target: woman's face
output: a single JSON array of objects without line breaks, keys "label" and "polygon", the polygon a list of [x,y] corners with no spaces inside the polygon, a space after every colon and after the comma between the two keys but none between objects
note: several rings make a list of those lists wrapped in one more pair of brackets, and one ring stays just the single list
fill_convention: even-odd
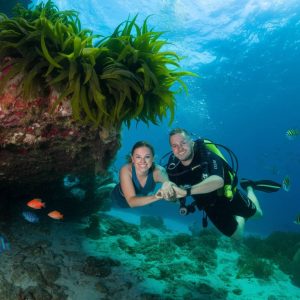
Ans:
[{"label": "woman's face", "polygon": [[134,163],[135,168],[142,172],[143,171],[148,171],[151,167],[153,163],[153,155],[151,151],[148,147],[144,146],[135,149],[132,156],[131,155],[132,161],[133,165]]}]

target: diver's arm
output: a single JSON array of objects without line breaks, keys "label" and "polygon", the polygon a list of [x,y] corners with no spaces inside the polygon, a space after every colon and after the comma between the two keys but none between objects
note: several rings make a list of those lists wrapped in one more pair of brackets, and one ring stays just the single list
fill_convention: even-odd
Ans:
[{"label": "diver's arm", "polygon": [[[208,171],[209,176],[200,182],[192,186],[191,187],[190,193],[191,195],[196,194],[206,194],[212,192],[221,188],[224,186],[224,164],[222,159],[217,155],[216,154],[209,151],[207,155]],[[187,190],[186,193],[187,195]]]},{"label": "diver's arm", "polygon": [[159,200],[163,197],[162,196],[157,194],[144,196],[137,196],[134,187],[132,180],[131,164],[126,164],[128,165],[123,166],[120,171],[120,183],[121,189],[125,198],[127,202],[130,207],[137,207],[146,205],[154,202]]},{"label": "diver's arm", "polygon": [[[215,154],[209,151],[207,159],[208,167],[208,172],[209,176],[200,182],[191,186],[190,193],[190,195],[201,194],[206,194],[214,191],[223,187],[224,185],[224,166],[223,161],[220,157]],[[181,188],[176,187],[173,187],[176,193],[177,198],[178,197],[183,197],[187,196],[188,192],[188,191]]]},{"label": "diver's arm", "polygon": [[[190,194],[193,195],[200,194],[204,194],[212,192],[224,186],[224,179],[221,177],[217,175],[212,175],[207,178],[199,183],[196,184],[191,186]],[[187,195],[187,190],[180,188],[176,186],[173,186],[174,191],[175,190],[177,198],[186,197]]]},{"label": "diver's arm", "polygon": [[131,208],[135,207],[144,206],[150,204],[159,200],[162,199],[162,196],[158,194],[159,195],[155,194],[154,195],[142,196],[133,196],[127,199],[126,199],[128,204]]}]

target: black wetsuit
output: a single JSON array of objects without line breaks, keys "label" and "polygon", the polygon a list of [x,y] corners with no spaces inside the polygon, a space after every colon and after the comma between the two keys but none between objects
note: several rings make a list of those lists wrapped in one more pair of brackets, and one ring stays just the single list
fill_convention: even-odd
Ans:
[{"label": "black wetsuit", "polygon": [[[234,216],[241,216],[245,218],[249,218],[255,214],[256,208],[253,202],[241,191],[237,189],[236,190],[232,199],[229,199],[224,196],[223,188],[209,193],[192,195],[199,209],[204,209],[212,223],[225,235],[230,236],[236,231],[238,224]],[[217,175],[223,178],[225,182],[228,181],[228,167],[222,158],[216,154],[206,149],[202,140],[195,141],[194,150],[194,156],[190,166],[183,166],[181,162],[172,155],[169,159],[167,170],[168,175],[170,180],[179,186],[194,185],[202,181],[209,176],[213,175]]]}]

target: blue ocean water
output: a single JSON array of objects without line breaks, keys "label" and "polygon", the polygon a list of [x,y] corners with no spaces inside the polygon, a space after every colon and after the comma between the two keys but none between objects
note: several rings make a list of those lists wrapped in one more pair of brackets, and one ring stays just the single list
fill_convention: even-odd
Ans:
[{"label": "blue ocean water", "polygon": [[[289,128],[299,128],[300,94],[300,7],[299,1],[257,0],[204,1],[200,0],[182,1],[177,0],[133,1],[116,0],[112,1],[73,1],[55,0],[56,5],[62,10],[74,9],[80,12],[80,18],[83,26],[103,35],[109,35],[120,22],[138,13],[138,20],[141,24],[148,15],[152,15],[148,23],[158,31],[165,31],[164,37],[170,41],[170,49],[185,57],[182,61],[182,68],[198,73],[200,77],[186,79],[189,90],[189,95],[182,94],[177,96],[177,108],[174,122],[170,128],[166,119],[160,126],[133,123],[129,129],[124,128],[122,132],[122,147],[114,164],[117,171],[125,161],[125,157],[137,140],[146,139],[155,146],[157,160],[170,149],[168,143],[168,133],[172,127],[184,127],[198,136],[202,136],[227,146],[235,152],[239,159],[239,176],[254,179],[269,179],[281,182],[285,175],[290,175],[292,186],[289,192],[280,191],[273,194],[257,193],[265,216],[258,221],[248,222],[246,230],[265,235],[277,230],[286,231],[299,231],[300,227],[293,222],[300,210],[300,171],[300,136],[291,141],[286,138],[285,133]],[[161,214],[173,218],[181,218],[175,206],[170,207],[163,204],[155,204],[141,210],[150,214]],[[183,222],[189,222],[200,217],[198,213],[186,218]],[[42,1],[32,1],[36,4]]]}]

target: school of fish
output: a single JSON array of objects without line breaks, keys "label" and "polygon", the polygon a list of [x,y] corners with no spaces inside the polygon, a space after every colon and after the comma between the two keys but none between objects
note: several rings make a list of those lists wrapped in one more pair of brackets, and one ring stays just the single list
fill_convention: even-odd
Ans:
[{"label": "school of fish", "polygon": [[[39,210],[46,207],[45,201],[44,203],[41,198],[35,198],[33,199],[28,201],[26,205],[30,208],[34,210]],[[22,214],[23,218],[27,221],[31,223],[38,223],[40,218],[39,217],[34,211],[23,211]],[[62,213],[56,210],[53,210],[47,213],[47,215],[51,218],[57,220],[62,220],[64,217]]]}]

